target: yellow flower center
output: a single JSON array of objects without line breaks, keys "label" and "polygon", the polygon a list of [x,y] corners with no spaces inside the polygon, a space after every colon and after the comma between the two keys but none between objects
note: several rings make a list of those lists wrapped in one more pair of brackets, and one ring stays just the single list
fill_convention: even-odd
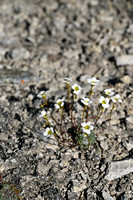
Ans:
[{"label": "yellow flower center", "polygon": [[91,126],[87,125],[86,124],[85,129],[89,129],[90,127]]},{"label": "yellow flower center", "polygon": [[49,129],[48,134],[51,134],[53,132],[50,130]]},{"label": "yellow flower center", "polygon": [[77,87],[76,85],[75,90],[78,91],[79,89],[78,85]]},{"label": "yellow flower center", "polygon": [[103,99],[102,104],[106,104],[106,101],[104,100]]},{"label": "yellow flower center", "polygon": [[87,103],[90,101],[86,100],[84,101]]},{"label": "yellow flower center", "polygon": [[62,101],[58,102],[58,105],[61,106],[62,102],[60,102]]}]

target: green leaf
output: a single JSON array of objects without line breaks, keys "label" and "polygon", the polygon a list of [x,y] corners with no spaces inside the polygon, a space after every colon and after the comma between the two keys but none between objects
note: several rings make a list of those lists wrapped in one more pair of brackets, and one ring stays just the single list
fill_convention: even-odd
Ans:
[{"label": "green leaf", "polygon": [[94,144],[96,140],[95,134],[96,133],[92,132],[91,133],[89,136],[90,141],[90,145],[93,145]]}]

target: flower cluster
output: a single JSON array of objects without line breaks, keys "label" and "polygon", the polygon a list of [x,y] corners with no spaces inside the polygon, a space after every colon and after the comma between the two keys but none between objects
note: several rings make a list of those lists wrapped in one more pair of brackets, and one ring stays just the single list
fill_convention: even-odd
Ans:
[{"label": "flower cluster", "polygon": [[[60,120],[57,121],[53,115],[53,112],[51,112],[48,105],[46,96],[47,92],[43,91],[40,92],[37,96],[38,98],[42,98],[46,101],[45,102],[42,107],[46,107],[46,110],[42,110],[40,117],[44,118],[46,122],[43,127],[47,126],[44,132],[44,136],[50,135],[54,135],[56,139],[57,139],[59,143],[64,142],[64,137],[66,137],[65,142],[70,140],[71,139],[67,139],[67,135],[65,134],[71,135],[67,131],[65,127],[65,124],[63,124],[63,120],[65,119],[64,110],[65,110],[65,106],[68,107],[69,112],[70,116],[70,121],[74,130],[71,134],[75,134],[76,136],[74,141],[75,145],[80,144],[80,146],[83,142],[84,138],[86,138],[87,136],[88,141],[88,145],[92,143],[91,138],[95,139],[94,138],[94,133],[98,119],[100,118],[105,109],[109,109],[109,108],[112,104],[112,107],[110,108],[110,117],[109,119],[110,121],[113,109],[115,109],[115,105],[117,102],[121,103],[122,101],[119,94],[115,94],[113,90],[114,89],[109,88],[104,90],[104,95],[99,98],[99,102],[97,106],[97,112],[96,116],[91,116],[90,118],[91,112],[91,107],[93,104],[92,97],[94,94],[93,88],[97,85],[100,81],[94,77],[87,79],[88,83],[89,84],[91,89],[90,90],[88,96],[84,97],[84,95],[80,100],[80,101],[83,106],[83,111],[79,113],[81,121],[76,121],[75,117],[73,113],[75,100],[82,90],[81,86],[76,83],[75,83],[71,86],[72,79],[66,78],[62,81],[66,84],[67,92],[67,98],[63,97],[56,100],[55,105],[55,112],[59,112]],[[49,120],[51,117],[54,122],[55,122],[55,126],[52,126]],[[95,119],[93,123],[91,119]],[[56,128],[59,127],[58,131],[57,132]],[[60,130],[60,135],[59,133]]]},{"label": "flower cluster", "polygon": [[104,90],[106,97],[102,96],[100,97],[99,102],[101,105],[103,109],[108,108],[109,108],[109,104],[110,100],[111,99],[113,103],[121,102],[120,103],[123,101],[120,99],[120,95],[118,94],[117,94],[114,96],[113,97],[114,93],[112,90],[113,89],[106,89]]}]

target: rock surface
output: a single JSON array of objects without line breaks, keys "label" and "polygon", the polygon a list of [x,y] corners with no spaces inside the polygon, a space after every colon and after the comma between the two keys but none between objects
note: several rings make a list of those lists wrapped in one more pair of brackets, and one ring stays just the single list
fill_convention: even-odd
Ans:
[{"label": "rock surface", "polygon": [[[133,1],[119,0],[115,1],[111,0],[54,0],[20,0],[5,0],[0,2],[0,174],[4,182],[8,182],[20,190],[20,195],[25,200],[84,200],[99,199],[132,200],[132,196],[133,187],[132,183],[133,177],[132,172],[132,151],[133,147],[132,140],[133,90],[133,71],[132,67],[133,63],[133,39],[132,35],[133,31]],[[83,149],[76,146],[69,145],[68,141],[63,141],[65,145],[60,144],[52,137],[44,137],[42,133],[44,132],[44,121],[39,117],[41,110],[40,106],[43,102],[37,96],[40,91],[44,90],[48,91],[47,96],[51,110],[54,110],[54,104],[57,98],[62,98],[67,92],[65,89],[63,81],[65,77],[73,78],[72,84],[77,83],[82,87],[80,97],[89,95],[90,87],[87,82],[87,78],[94,76],[100,80],[100,84],[94,88],[94,95],[93,99],[94,103],[91,108],[91,113],[97,113],[97,107],[98,99],[106,88],[113,88],[114,92],[121,95],[122,104],[117,104],[110,123],[105,123],[109,116],[110,111],[106,110],[99,120],[96,129],[97,138],[95,144],[88,149]],[[78,98],[77,108],[82,112],[83,107]],[[82,119],[79,116],[79,112],[74,111],[78,121]],[[66,129],[69,118],[67,114],[65,117]],[[54,116],[56,119],[60,119],[56,112]],[[117,165],[121,167],[116,169]]]},{"label": "rock surface", "polygon": [[111,168],[110,166],[109,172],[106,177],[107,180],[112,181],[112,180],[120,178],[120,177],[128,174],[132,172],[133,172],[133,159],[127,159],[129,160],[120,161],[112,162],[111,164]]},{"label": "rock surface", "polygon": [[113,200],[115,199],[111,197],[107,192],[103,191],[102,193],[104,200]]},{"label": "rock surface", "polygon": [[133,65],[133,56],[131,55],[124,55],[117,57],[116,62],[117,66],[126,65]]}]

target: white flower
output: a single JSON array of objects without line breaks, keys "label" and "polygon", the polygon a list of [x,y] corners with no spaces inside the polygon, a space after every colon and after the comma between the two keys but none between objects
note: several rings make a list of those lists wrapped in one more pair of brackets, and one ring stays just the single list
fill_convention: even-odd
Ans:
[{"label": "white flower", "polygon": [[88,98],[83,97],[83,99],[81,101],[83,104],[88,106],[89,104],[94,103]]},{"label": "white flower", "polygon": [[95,77],[90,78],[92,79],[87,79],[88,83],[89,83],[93,86],[97,85],[99,83],[99,79],[98,81]]},{"label": "white flower", "polygon": [[93,127],[90,122],[86,122],[88,123],[83,123],[81,124],[83,132],[89,134],[91,133],[91,130],[93,130]]},{"label": "white flower", "polygon": [[56,109],[59,109],[64,106],[64,100],[62,99],[58,99],[56,104],[55,105]]},{"label": "white flower", "polygon": [[49,110],[48,112],[44,111],[42,111],[40,116],[38,117],[42,117],[47,118],[49,114]]},{"label": "white flower", "polygon": [[72,86],[73,92],[73,93],[77,95],[78,94],[80,93],[81,89],[81,87],[77,84],[76,83]]},{"label": "white flower", "polygon": [[42,91],[36,96],[39,98],[44,98],[46,96],[47,92],[46,91]]},{"label": "white flower", "polygon": [[102,106],[104,108],[108,108],[109,106],[109,98],[104,98],[106,97],[101,96],[99,100],[99,102]]},{"label": "white flower", "polygon": [[113,103],[120,102],[121,104],[122,100],[120,99],[120,95],[118,94],[114,95],[116,96],[111,97],[111,101],[112,99]]},{"label": "white flower", "polygon": [[69,85],[72,80],[71,78],[69,79],[70,78],[65,78],[63,82]]},{"label": "white flower", "polygon": [[52,127],[47,127],[43,134],[44,136],[51,135],[55,132],[54,131]]},{"label": "white flower", "polygon": [[105,89],[104,91],[106,95],[111,96],[115,93],[111,90],[113,89]]}]

